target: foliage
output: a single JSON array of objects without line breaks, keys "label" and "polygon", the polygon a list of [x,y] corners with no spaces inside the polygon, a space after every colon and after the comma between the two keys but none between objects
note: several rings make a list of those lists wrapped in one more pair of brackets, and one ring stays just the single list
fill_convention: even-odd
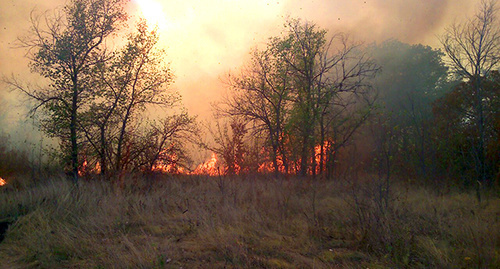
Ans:
[{"label": "foliage", "polygon": [[[173,80],[173,75],[165,60],[165,51],[156,48],[159,36],[156,28],[150,30],[145,21],[141,20],[137,25],[137,30],[128,36],[128,42],[121,51],[115,52],[114,59],[104,62],[97,66],[95,72],[98,76],[95,82],[98,87],[96,97],[86,114],[82,119],[87,141],[87,157],[93,159],[93,163],[99,162],[101,174],[108,175],[108,171],[115,174],[133,170],[151,171],[162,152],[166,154],[166,149],[170,148],[172,157],[182,155],[179,140],[181,136],[193,131],[194,119],[188,116],[185,112],[178,113],[167,110],[177,107],[180,99],[177,93],[168,89]],[[145,124],[148,110],[162,108],[166,116],[158,122],[154,121],[149,124]],[[163,156],[165,162],[169,156]]]},{"label": "foliage", "polygon": [[[473,145],[477,145],[479,139],[477,113],[474,113],[475,101],[475,91],[471,81],[459,83],[452,91],[436,101],[433,105],[433,110],[435,115],[435,119],[434,123],[436,127],[434,137],[439,155],[438,159],[441,166],[441,170],[446,170],[448,178],[454,178],[461,179],[461,183],[465,186],[474,186],[474,180],[476,172],[475,162],[479,156],[478,148]],[[500,127],[499,123],[500,115],[500,76],[498,71],[493,71],[489,76],[482,78],[482,85],[484,127],[485,139],[484,143],[486,154],[485,164],[486,176],[490,180],[496,177],[498,181],[500,163],[498,152],[500,151],[499,142]]]},{"label": "foliage", "polygon": [[378,98],[377,103],[379,107],[378,114],[370,123],[370,128],[362,139],[366,141],[366,136],[370,134],[377,160],[373,164],[387,172],[387,164],[388,158],[392,159],[391,170],[406,176],[419,177],[428,177],[435,172],[434,146],[431,141],[432,123],[432,102],[443,95],[448,89],[452,83],[448,76],[448,70],[443,59],[444,55],[441,51],[427,46],[406,44],[396,40],[389,40],[378,45],[374,44],[368,48],[376,63],[380,65],[382,70],[374,80],[374,86],[378,92]]},{"label": "foliage", "polygon": [[[15,79],[10,80],[10,84],[37,102],[33,109],[33,113],[42,108],[42,126],[44,131],[51,136],[58,138],[67,167],[71,169],[74,179],[89,172],[109,176],[142,169],[151,169],[160,154],[167,148],[176,149],[173,155],[182,155],[179,138],[194,130],[194,118],[188,116],[185,112],[168,114],[166,110],[177,106],[180,99],[177,92],[167,90],[173,79],[172,72],[166,63],[164,51],[156,48],[159,37],[156,29],[150,30],[145,21],[140,19],[135,32],[128,35],[128,42],[120,49],[110,49],[106,44],[106,40],[116,34],[127,18],[124,8],[125,0],[73,0],[66,5],[61,13],[56,12],[54,16],[40,16],[32,19],[32,31],[21,41],[30,51],[31,69],[47,78],[50,83],[46,88],[36,89],[24,86]],[[154,108],[162,108],[166,116],[157,123],[148,123],[145,116]],[[41,20],[45,20],[46,25],[40,25]],[[160,144],[153,145],[155,140]]]},{"label": "foliage", "polygon": [[[105,40],[115,33],[126,18],[124,10],[124,0],[72,0],[61,10],[50,15],[32,17],[32,29],[21,41],[24,46],[29,49],[30,66],[34,72],[38,73],[49,81],[48,87],[37,89],[26,87],[14,80],[10,81],[11,85],[18,89],[37,102],[33,112],[40,108],[44,110],[42,126],[46,133],[59,139],[75,181],[78,177],[79,157],[79,144],[82,138],[79,126],[79,114],[95,93],[92,84],[92,68],[99,62],[107,58],[106,52],[104,48]],[[40,24],[45,21],[45,25]]]},{"label": "foliage", "polygon": [[[237,76],[229,75],[227,83],[233,92],[218,109],[223,114],[230,117],[240,117],[256,126],[255,132],[265,134],[269,148],[268,152],[272,163],[272,169],[275,173],[282,172],[288,173],[295,171],[302,175],[321,173],[327,170],[324,161],[317,162],[316,146],[320,145],[319,161],[329,159],[332,167],[336,150],[346,145],[355,131],[367,118],[371,111],[370,107],[373,103],[370,87],[366,80],[375,74],[378,69],[365,54],[359,51],[360,46],[351,42],[345,34],[336,34],[327,40],[327,31],[319,28],[313,23],[289,19],[285,25],[286,35],[270,38],[264,50],[253,50],[250,64]],[[334,145],[327,148],[324,144]],[[295,163],[300,166],[294,169]]]}]

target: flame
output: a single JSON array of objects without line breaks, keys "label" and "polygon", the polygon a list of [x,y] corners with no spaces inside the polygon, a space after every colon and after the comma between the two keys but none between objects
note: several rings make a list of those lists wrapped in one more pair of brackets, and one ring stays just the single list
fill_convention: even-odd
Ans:
[{"label": "flame", "polygon": [[0,177],[0,186],[5,186],[7,183],[4,179]]},{"label": "flame", "polygon": [[328,160],[328,156],[327,153],[330,149],[333,143],[326,139],[323,143],[323,158],[321,158],[321,144],[316,146],[315,147],[314,152],[315,150],[314,162],[315,160],[315,168],[316,174],[318,174],[322,171],[320,171],[321,165],[323,165],[323,169],[326,165]]},{"label": "flame", "polygon": [[[318,175],[321,171],[321,164],[323,164],[323,168],[325,167],[328,160],[328,155],[327,153],[330,149],[333,143],[327,139],[323,144],[323,158],[321,158],[321,144],[315,146],[314,151],[314,157],[313,161],[315,162],[315,171]],[[288,173],[286,170],[285,164],[281,155],[278,155],[277,158],[278,169],[280,173],[292,175],[297,174],[300,168],[301,158],[296,161],[287,161],[288,167]],[[271,173],[275,171],[274,165],[272,161],[266,161],[259,166],[258,171],[260,173]],[[313,174],[311,170],[307,171],[311,175]]]},{"label": "flame", "polygon": [[94,169],[92,170],[94,170],[96,174],[100,174],[101,172],[101,167],[100,162],[97,162]]},{"label": "flame", "polygon": [[84,160],[84,161],[81,167],[80,168],[79,170],[78,168],[78,176],[80,176],[80,177],[86,174],[87,166],[87,160]]},{"label": "flame", "polygon": [[199,165],[198,166],[191,174],[196,175],[203,175],[216,176],[221,174],[220,166],[219,162],[215,153],[212,153],[211,158],[207,161]]},{"label": "flame", "polygon": [[101,170],[101,167],[99,162],[97,162],[93,168],[90,168],[89,169],[87,160],[85,159],[78,171],[78,175],[81,177],[90,174],[100,174]]},{"label": "flame", "polygon": [[188,173],[184,168],[179,166],[175,163],[171,163],[173,164],[154,164],[151,170],[153,172],[165,173],[170,174],[188,174]]},{"label": "flame", "polygon": [[188,174],[188,172],[182,167],[178,165],[179,158],[177,154],[174,152],[172,154],[172,147],[164,149],[160,152],[158,160],[154,164],[151,169],[152,172],[166,173],[171,174]]},{"label": "flame", "polygon": [[[260,165],[257,171],[260,173],[267,173],[274,172],[275,168],[273,162],[271,161],[266,161]],[[277,159],[278,169],[280,173],[285,173],[286,171],[285,166],[283,161],[282,156],[277,156]]]}]

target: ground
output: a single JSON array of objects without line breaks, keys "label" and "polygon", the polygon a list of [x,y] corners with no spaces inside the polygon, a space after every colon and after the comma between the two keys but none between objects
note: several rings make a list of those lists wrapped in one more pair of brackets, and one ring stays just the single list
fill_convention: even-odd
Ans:
[{"label": "ground", "polygon": [[386,188],[385,182],[367,176],[361,180],[349,178],[327,180],[296,178],[283,178],[277,179],[261,176],[228,178],[188,177],[177,178],[165,177],[149,178],[131,177],[121,184],[98,181],[81,181],[78,186],[64,180],[47,180],[32,186],[17,187],[11,186],[0,189],[0,220],[12,222],[0,244],[0,268],[285,268],[487,268],[500,268],[500,197],[490,193],[479,203],[472,192],[449,189],[441,190],[400,182]]}]

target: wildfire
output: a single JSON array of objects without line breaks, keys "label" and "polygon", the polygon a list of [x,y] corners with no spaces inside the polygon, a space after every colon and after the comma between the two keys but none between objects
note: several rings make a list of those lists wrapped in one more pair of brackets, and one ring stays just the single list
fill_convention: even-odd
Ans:
[{"label": "wildfire", "polygon": [[188,172],[182,167],[178,165],[179,159],[178,155],[174,152],[172,154],[172,147],[168,148],[167,148],[160,152],[159,158],[152,167],[151,170],[152,172],[156,172],[172,174],[187,174]]},{"label": "wildfire", "polygon": [[152,167],[151,171],[156,172],[172,174],[187,174],[187,171],[182,167],[177,166],[174,162],[173,164],[156,164]]},{"label": "wildfire", "polygon": [[[321,144],[315,146],[314,151],[314,157],[313,161],[315,162],[315,170],[316,174],[321,173],[321,165],[325,166],[328,160],[328,156],[327,152],[331,149],[333,142],[326,140],[323,144],[323,156],[321,150]],[[284,174],[286,173],[291,175],[299,173],[300,166],[301,160],[293,161],[287,160],[288,168],[288,172],[287,170],[282,156],[278,155],[277,158],[277,163],[279,172]],[[266,161],[259,166],[258,171],[260,173],[271,173],[275,171],[274,165],[272,161]],[[307,172],[312,175],[312,170]]]},{"label": "wildfire", "polygon": [[89,169],[87,160],[84,160],[84,161],[81,167],[79,168],[78,173],[78,174],[80,177],[88,174],[100,174],[101,170],[101,167],[99,162],[97,162],[93,168],[90,168]]},{"label": "wildfire", "polygon": [[321,145],[319,145],[315,146],[315,156],[314,160],[316,164],[315,166],[316,174],[322,173],[321,172],[321,166],[325,167],[328,160],[328,155],[327,153],[330,149],[333,143],[327,140],[323,142],[323,155],[322,157]]},{"label": "wildfire", "polygon": [[156,172],[174,174],[186,174],[188,173],[184,168],[177,165],[177,163],[173,162],[175,163],[164,164],[162,163],[158,163],[154,165],[153,166],[151,170],[151,171]]},{"label": "wildfire", "polygon": [[212,154],[211,158],[207,161],[199,165],[198,166],[191,174],[196,175],[203,175],[216,176],[221,174],[220,166],[219,162],[215,153],[212,153]]},{"label": "wildfire", "polygon": [[7,184],[7,183],[4,179],[0,177],[0,186],[3,186]]},{"label": "wildfire", "polygon": [[[156,172],[168,174],[195,175],[200,175],[217,176],[230,174],[234,174],[238,175],[246,170],[235,161],[233,166],[228,166],[220,162],[216,154],[212,152],[211,158],[200,164],[191,172],[179,165],[180,159],[172,147],[162,150],[157,160],[150,168],[152,172]],[[316,145],[313,153],[309,160],[309,164],[313,164],[314,170],[310,169],[307,172],[309,175],[323,173],[331,153],[333,142],[327,140],[322,144]],[[299,173],[302,160],[288,160],[279,154],[276,159],[277,163],[278,171],[283,174],[294,175]],[[99,174],[101,170],[100,162],[96,162],[95,167],[90,167],[85,159],[78,172],[80,176],[91,174]],[[275,167],[272,161],[268,160],[260,164],[257,170],[260,173],[271,173],[275,171]],[[263,147],[262,155],[266,155],[266,149]]]},{"label": "wildfire", "polygon": [[[263,163],[259,166],[259,167],[257,171],[260,173],[265,173],[274,172],[274,165],[272,161],[268,161]],[[283,161],[282,156],[277,156],[277,160],[278,168],[279,172],[284,173],[286,172],[285,166]]]}]

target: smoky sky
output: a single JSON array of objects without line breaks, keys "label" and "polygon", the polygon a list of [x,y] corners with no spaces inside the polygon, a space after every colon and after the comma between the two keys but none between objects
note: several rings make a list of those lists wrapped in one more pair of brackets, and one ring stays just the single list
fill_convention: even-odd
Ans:
[{"label": "smoky sky", "polygon": [[[251,48],[264,44],[269,36],[279,35],[286,18],[299,18],[313,22],[330,31],[342,31],[351,34],[355,39],[366,43],[379,42],[389,39],[397,39],[412,44],[421,43],[435,47],[439,46],[436,36],[440,34],[446,25],[472,15],[480,0],[276,0],[187,0],[183,1],[165,0],[147,0],[156,3],[156,10],[165,16],[159,27],[161,40],[159,45],[166,49],[166,56],[176,77],[172,87],[183,95],[183,102],[190,113],[198,116],[202,119],[210,118],[211,110],[210,103],[219,100],[225,89],[219,78],[229,71],[237,69],[248,59]],[[1,0],[0,5],[0,75],[7,76],[13,74],[28,81],[36,81],[38,76],[30,73],[27,61],[24,57],[26,51],[15,47],[16,38],[26,33],[30,25],[30,12],[34,10],[39,13],[64,5],[65,0],[40,1],[36,0]],[[2,107],[0,113],[4,114],[3,121],[12,124],[20,121],[14,118],[21,116],[23,100],[18,96],[8,93],[5,85],[0,85],[0,95]],[[132,17],[140,15],[141,0],[132,0],[127,8]]]},{"label": "smoky sky", "polygon": [[286,3],[286,12],[315,21],[319,24],[328,29],[344,31],[354,35],[359,39],[367,42],[384,40],[393,38],[409,43],[427,43],[431,45],[438,45],[435,36],[440,33],[441,29],[454,20],[470,15],[478,4],[479,0],[355,0],[349,1],[343,0],[309,1],[291,0]]}]

